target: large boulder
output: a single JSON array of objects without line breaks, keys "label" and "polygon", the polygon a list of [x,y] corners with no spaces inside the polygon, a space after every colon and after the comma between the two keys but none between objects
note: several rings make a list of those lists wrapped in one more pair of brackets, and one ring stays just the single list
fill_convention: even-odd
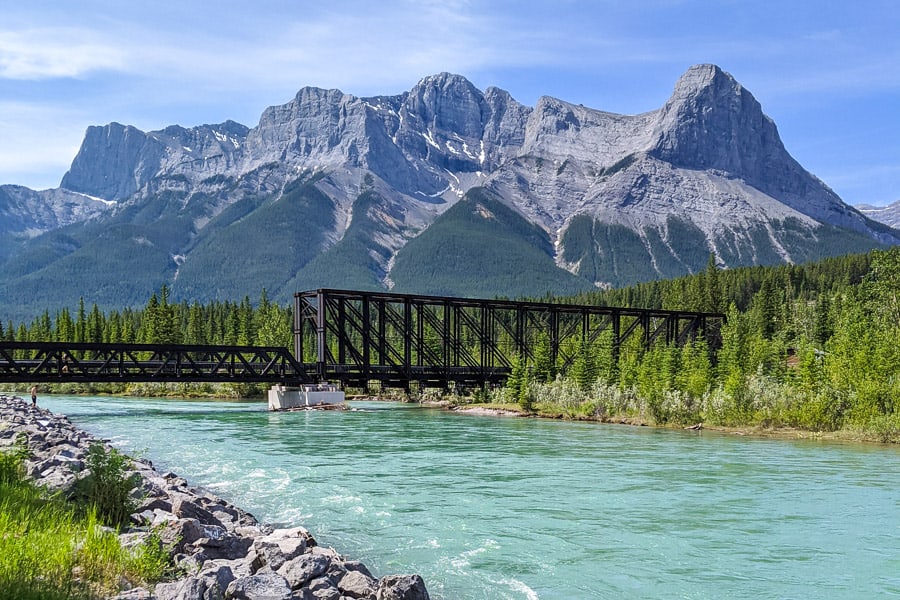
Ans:
[{"label": "large boulder", "polygon": [[212,513],[201,506],[199,501],[195,498],[185,497],[178,495],[172,503],[172,513],[181,518],[191,518],[196,519],[201,523],[205,525],[212,525],[224,528],[222,524]]},{"label": "large boulder", "polygon": [[225,595],[226,600],[291,600],[292,592],[285,578],[277,574],[269,572],[245,577],[240,577],[229,583]]},{"label": "large boulder", "polygon": [[325,574],[331,564],[331,558],[320,554],[304,554],[286,562],[276,572],[283,576],[288,582],[291,588],[295,590],[301,588],[313,579]]},{"label": "large boulder", "polygon": [[375,593],[377,582],[371,577],[359,571],[348,571],[340,580],[337,586],[342,593],[350,598],[363,599],[372,597]]},{"label": "large boulder", "polygon": [[376,594],[376,600],[430,600],[430,597],[425,586],[423,579],[418,575],[391,575],[383,577],[380,581]]},{"label": "large boulder", "polygon": [[270,534],[256,538],[253,542],[253,548],[256,552],[261,564],[269,566],[273,571],[277,571],[284,563],[305,553],[310,537],[307,530],[301,527],[289,529],[277,529]]}]

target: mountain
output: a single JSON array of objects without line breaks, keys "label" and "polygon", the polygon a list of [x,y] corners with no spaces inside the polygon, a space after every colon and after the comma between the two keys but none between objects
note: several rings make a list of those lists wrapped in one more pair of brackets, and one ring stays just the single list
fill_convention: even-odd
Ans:
[{"label": "mountain", "polygon": [[16,250],[18,243],[52,230],[74,223],[85,221],[106,212],[111,202],[63,189],[36,191],[20,186],[4,185],[0,188],[0,257],[8,257]]},{"label": "mountain", "polygon": [[445,73],[427,77],[400,95],[361,98],[335,90],[303,87],[290,102],[266,109],[252,129],[234,122],[147,132],[116,123],[90,128],[59,189],[38,192],[0,185],[0,228],[4,232],[0,276],[8,288],[0,301],[4,314],[26,316],[44,307],[75,306],[80,295],[105,307],[140,304],[165,282],[176,299],[208,301],[256,297],[263,286],[276,300],[289,301],[295,291],[323,286],[441,294],[514,297],[573,292],[695,272],[705,267],[711,253],[722,267],[802,261],[900,243],[900,233],[844,204],[835,193],[791,158],[758,101],[729,74],[711,64],[689,68],[661,109],[637,115],[612,114],[544,96],[529,108],[494,86],[482,92],[462,76]]},{"label": "mountain", "polygon": [[857,210],[869,218],[894,228],[900,228],[900,200],[886,206],[878,207],[864,204],[854,206]]}]

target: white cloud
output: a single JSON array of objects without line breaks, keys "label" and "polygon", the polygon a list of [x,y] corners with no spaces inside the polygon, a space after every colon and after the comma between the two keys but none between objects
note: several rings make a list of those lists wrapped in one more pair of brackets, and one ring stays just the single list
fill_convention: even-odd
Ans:
[{"label": "white cloud", "polygon": [[[186,126],[232,118],[251,126],[266,105],[288,101],[301,86],[335,87],[356,95],[395,94],[410,88],[421,77],[442,71],[461,73],[481,87],[497,84],[527,104],[543,93],[603,109],[630,112],[658,107],[683,69],[697,62],[715,62],[732,73],[770,109],[796,115],[796,105],[815,102],[824,106],[835,96],[879,94],[900,89],[899,48],[894,33],[898,12],[847,6],[828,19],[814,14],[800,24],[771,18],[784,4],[766,0],[759,6],[679,0],[518,2],[487,0],[384,0],[376,5],[362,0],[324,1],[259,0],[255,3],[224,0],[213,9],[199,2],[110,3],[106,0],[83,0],[76,10],[66,2],[0,2],[0,101],[0,183],[33,183],[9,174],[55,168],[57,182],[76,153],[85,126],[114,120],[153,130],[176,122]],[[840,113],[840,122],[852,120],[853,114]]]},{"label": "white cloud", "polygon": [[[304,85],[361,89],[377,85],[385,91],[395,90],[398,83],[406,86],[425,75],[447,70],[464,73],[488,65],[495,67],[513,62],[522,63],[539,57],[511,32],[507,35],[488,34],[489,18],[477,18],[466,11],[466,2],[447,7],[437,3],[415,7],[402,3],[371,14],[345,11],[279,19],[256,24],[254,29],[226,39],[212,28],[186,36],[184,31],[143,30],[133,24],[121,48],[132,72],[151,78],[192,82],[192,87],[211,92],[255,86],[295,90]],[[515,56],[518,51],[527,52],[525,56]]]},{"label": "white cloud", "polygon": [[122,69],[125,63],[123,55],[117,48],[94,40],[99,37],[98,32],[82,29],[58,28],[46,28],[21,31],[0,31],[0,78],[24,80],[37,80],[55,78],[77,78],[94,71]]}]

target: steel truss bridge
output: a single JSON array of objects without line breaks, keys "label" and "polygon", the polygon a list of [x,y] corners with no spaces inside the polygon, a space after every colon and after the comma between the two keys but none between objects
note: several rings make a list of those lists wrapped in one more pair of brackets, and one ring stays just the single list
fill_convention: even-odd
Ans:
[{"label": "steel truss bridge", "polygon": [[311,381],[302,365],[298,364],[289,350],[279,347],[135,344],[117,344],[50,342],[0,342],[0,382],[220,382],[253,383],[304,382]]},{"label": "steel truss bridge", "polygon": [[368,388],[371,383],[407,389],[414,381],[419,387],[480,386],[504,382],[517,358],[533,364],[541,346],[550,353],[549,360],[563,372],[573,365],[582,342],[594,343],[607,331],[615,354],[624,343],[634,339],[645,348],[657,343],[680,345],[703,338],[713,352],[720,346],[720,329],[726,318],[722,314],[604,307],[322,289],[295,294],[293,331],[295,351],[277,347],[135,344],[105,344],[58,342],[0,342],[0,383],[117,382],[210,382],[303,384],[324,381],[340,382],[344,387]]},{"label": "steel truss bridge", "polygon": [[539,343],[549,345],[550,359],[563,373],[573,364],[582,342],[594,343],[605,330],[611,332],[614,352],[636,335],[644,348],[656,343],[683,345],[691,340],[704,339],[714,352],[721,344],[720,331],[726,317],[722,314],[475,299],[322,289],[295,294],[294,321],[295,356],[317,379],[342,382],[345,386],[362,387],[375,380],[387,386],[407,388],[412,381],[423,387],[447,387],[451,382],[468,386],[503,382],[510,374],[515,357],[534,363]]}]

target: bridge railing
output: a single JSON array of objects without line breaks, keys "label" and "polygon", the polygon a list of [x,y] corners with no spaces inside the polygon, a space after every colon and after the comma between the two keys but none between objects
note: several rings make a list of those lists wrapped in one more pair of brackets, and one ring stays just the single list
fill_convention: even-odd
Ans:
[{"label": "bridge railing", "polygon": [[0,342],[0,382],[45,382],[49,381],[94,382],[228,382],[296,384],[314,381],[304,366],[297,361],[288,349],[280,347],[267,347],[143,344],[110,344],[55,342]]}]

